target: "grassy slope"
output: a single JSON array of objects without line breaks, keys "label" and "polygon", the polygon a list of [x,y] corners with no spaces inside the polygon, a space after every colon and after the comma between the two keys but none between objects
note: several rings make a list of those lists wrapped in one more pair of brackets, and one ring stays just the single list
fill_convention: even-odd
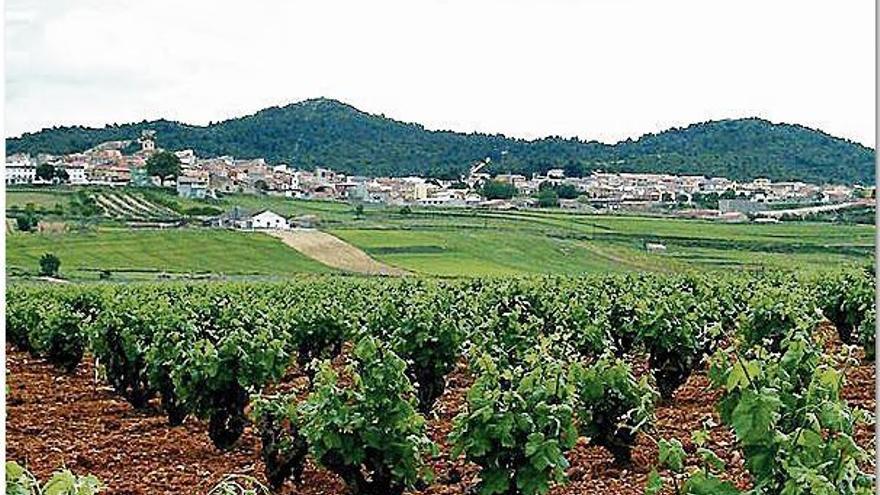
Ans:
[{"label": "grassy slope", "polygon": [[6,208],[17,207],[24,209],[28,203],[33,203],[37,208],[54,209],[56,204],[67,205],[69,201],[69,194],[58,192],[19,191],[6,191]]},{"label": "grassy slope", "polygon": [[206,272],[230,274],[260,274],[289,275],[306,272],[327,272],[332,270],[285,246],[277,239],[258,233],[245,233],[225,231],[185,230],[181,231],[129,230],[102,230],[96,233],[72,233],[60,235],[16,234],[7,236],[6,254],[8,268],[15,267],[33,272],[37,270],[39,257],[48,251],[56,254],[62,261],[61,270],[64,275],[85,275],[82,269],[137,270],[152,270],[189,273]]},{"label": "grassy slope", "polygon": [[514,231],[465,229],[453,230],[391,230],[348,229],[330,231],[335,235],[363,249],[372,256],[386,263],[420,273],[445,276],[476,275],[512,275],[520,273],[558,273],[565,274],[618,271],[625,268],[619,264],[597,255],[577,241],[550,238]]},{"label": "grassy slope", "polygon": [[[448,275],[465,275],[474,271],[541,271],[559,273],[575,271],[602,271],[626,269],[673,270],[688,268],[751,268],[764,267],[811,270],[872,261],[875,229],[871,226],[854,226],[817,223],[751,224],[723,224],[704,221],[659,218],[575,215],[556,212],[514,212],[510,213],[457,213],[441,216],[418,214],[404,220],[389,217],[379,220],[368,218],[363,224],[379,223],[386,230],[361,228],[356,230],[334,229],[333,233],[364,249],[382,261],[411,270]],[[662,254],[648,254],[643,251],[644,242],[663,242],[669,250]],[[565,253],[557,246],[566,246],[569,252]]]}]

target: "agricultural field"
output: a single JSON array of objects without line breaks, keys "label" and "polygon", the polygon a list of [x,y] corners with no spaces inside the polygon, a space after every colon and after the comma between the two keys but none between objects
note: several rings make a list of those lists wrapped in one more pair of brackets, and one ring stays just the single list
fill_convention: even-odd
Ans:
[{"label": "agricultural field", "polygon": [[[365,250],[381,261],[412,271],[448,275],[464,275],[482,267],[491,272],[555,273],[626,270],[671,271],[691,269],[772,268],[787,270],[811,270],[873,263],[875,227],[864,225],[838,225],[825,223],[729,224],[683,219],[576,214],[555,212],[478,212],[415,212],[409,215],[367,215],[360,225],[353,222],[328,229],[334,234]],[[645,243],[661,243],[667,248],[663,253],[645,253]],[[505,265],[509,268],[499,268],[493,264]]]},{"label": "agricultural field", "polygon": [[37,209],[50,210],[54,210],[59,205],[63,207],[67,205],[72,192],[58,191],[45,192],[40,190],[6,190],[6,209],[24,209],[30,204],[34,205]]},{"label": "agricultural field", "polygon": [[172,221],[178,219],[180,214],[166,206],[153,202],[143,196],[122,191],[111,191],[96,191],[90,195],[102,212],[104,216],[115,220],[132,221]]},{"label": "agricultural field", "polygon": [[111,271],[115,278],[155,278],[159,273],[183,275],[203,274],[287,276],[305,272],[321,273],[334,271],[285,246],[278,240],[260,233],[244,233],[219,230],[183,229],[161,230],[145,229],[141,230],[104,228],[93,231],[52,234],[33,234],[11,233],[6,236],[6,253],[7,273],[34,273],[38,270],[40,257],[45,253],[55,253],[61,260],[61,275],[73,279],[96,279],[101,271]]},{"label": "agricultural field", "polygon": [[809,478],[813,493],[874,494],[873,462],[875,310],[873,273],[847,270],[813,274],[730,272],[463,279],[347,277],[316,275],[274,281],[111,284],[10,284],[7,294],[8,390],[7,456],[45,480],[60,466],[103,480],[110,494],[206,493],[218,483],[258,486],[256,493],[440,495],[465,493],[538,494],[714,494],[795,493]]},{"label": "agricultural field", "polygon": [[441,276],[503,276],[545,273],[569,274],[625,271],[629,269],[661,269],[660,263],[654,263],[639,252],[622,248],[619,258],[600,252],[588,243],[570,239],[552,238],[532,233],[513,230],[451,228],[447,230],[433,228],[421,230],[350,229],[330,230],[334,235],[360,248],[373,257],[390,265],[400,267],[414,273]]},{"label": "agricultural field", "polygon": [[[166,192],[99,189],[89,192],[97,216],[85,222],[81,216],[67,216],[88,206],[77,206],[77,196],[61,190],[14,192],[16,204],[27,201],[48,205],[68,197],[64,215],[45,218],[73,225],[68,236],[37,234],[12,235],[6,251],[15,274],[35,270],[34,260],[51,251],[62,259],[63,268],[121,269],[222,274],[247,274],[277,276],[327,271],[328,266],[302,260],[308,257],[290,247],[288,255],[280,254],[285,246],[254,233],[224,232],[207,233],[201,226],[206,214],[224,212],[237,206],[251,212],[269,209],[289,217],[314,216],[317,228],[345,242],[344,250],[327,256],[333,260],[359,250],[394,271],[416,275],[454,277],[641,272],[682,272],[690,270],[775,269],[790,271],[813,271],[874,264],[875,229],[872,225],[840,224],[821,222],[786,222],[775,224],[732,224],[664,217],[580,214],[558,210],[499,211],[410,209],[367,206],[359,213],[351,204],[248,195],[229,195],[217,200],[198,201],[178,198]],[[166,253],[150,252],[145,259],[139,239],[152,241]],[[646,252],[648,243],[663,245],[663,251]],[[112,246],[113,256],[104,257],[105,243]],[[268,251],[251,251],[249,246],[266,247]],[[196,249],[189,239],[199,239]],[[161,230],[143,227],[176,227]],[[354,265],[343,261],[335,266]]]}]

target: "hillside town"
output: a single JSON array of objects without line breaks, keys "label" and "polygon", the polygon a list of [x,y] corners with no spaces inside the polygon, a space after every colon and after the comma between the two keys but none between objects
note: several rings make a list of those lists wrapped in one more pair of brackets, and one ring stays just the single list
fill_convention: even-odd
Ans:
[{"label": "hillside town", "polygon": [[[467,175],[453,181],[413,176],[405,177],[371,177],[346,175],[321,166],[307,171],[288,164],[271,164],[263,159],[237,159],[231,156],[199,157],[190,149],[173,151],[180,163],[179,175],[165,183],[147,173],[147,159],[160,152],[154,131],[144,131],[136,141],[115,141],[103,143],[86,151],[59,156],[14,154],[7,157],[5,175],[7,187],[61,183],[73,186],[146,187],[160,185],[174,185],[179,196],[192,199],[204,199],[232,193],[274,195],[300,199],[335,200],[393,206],[523,208],[538,206],[537,193],[546,188],[568,191],[554,200],[558,207],[585,210],[639,209],[660,205],[691,206],[690,216],[733,216],[765,210],[772,204],[803,204],[813,206],[845,204],[871,195],[873,191],[857,186],[811,184],[797,181],[775,182],[765,178],[757,178],[748,182],[736,182],[723,177],[660,174],[593,172],[587,177],[567,177],[563,169],[550,169],[543,175],[490,174],[485,171],[491,163],[489,159],[474,163]],[[502,184],[509,193],[498,195],[487,193],[486,183]],[[50,178],[38,172],[47,164],[54,172]],[[705,198],[713,199],[715,207],[705,208]]]}]

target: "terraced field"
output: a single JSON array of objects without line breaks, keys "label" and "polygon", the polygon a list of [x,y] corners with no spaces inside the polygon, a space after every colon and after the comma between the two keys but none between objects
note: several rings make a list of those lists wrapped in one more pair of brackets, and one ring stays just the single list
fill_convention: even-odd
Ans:
[{"label": "terraced field", "polygon": [[92,195],[106,217],[118,220],[141,221],[172,221],[179,218],[179,214],[167,207],[150,201],[141,196],[127,192],[101,191]]}]

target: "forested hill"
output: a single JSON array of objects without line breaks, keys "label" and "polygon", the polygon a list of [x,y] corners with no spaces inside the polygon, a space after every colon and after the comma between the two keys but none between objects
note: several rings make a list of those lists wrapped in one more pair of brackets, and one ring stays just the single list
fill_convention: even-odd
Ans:
[{"label": "forested hill", "polygon": [[813,182],[874,183],[874,150],[803,126],[773,123],[757,118],[716,121],[696,124],[610,145],[555,137],[531,141],[484,134],[426,130],[423,126],[364,113],[349,105],[330,99],[313,99],[281,107],[268,108],[251,115],[201,127],[163,120],[110,126],[98,129],[81,127],[59,127],[6,139],[7,153],[25,152],[58,154],[81,151],[105,141],[136,138],[142,129],[156,129],[159,146],[169,149],[193,148],[200,156],[232,155],[238,158],[265,158],[273,163],[286,162],[304,169],[319,165],[348,173],[373,176],[415,174],[448,177],[463,175],[476,160],[491,157],[493,172],[514,172],[527,175],[553,168],[565,168],[570,175],[584,175],[593,170],[698,174],[744,180],[762,176],[777,180],[801,180]]}]

